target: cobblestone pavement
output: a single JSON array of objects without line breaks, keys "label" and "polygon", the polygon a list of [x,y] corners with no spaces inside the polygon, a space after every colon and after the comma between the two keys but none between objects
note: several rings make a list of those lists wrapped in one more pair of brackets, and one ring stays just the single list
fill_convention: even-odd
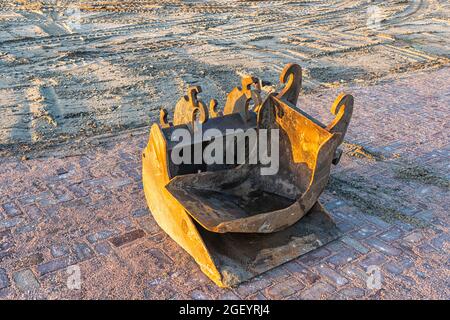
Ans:
[{"label": "cobblestone pavement", "polygon": [[[330,299],[431,298],[449,299],[449,170],[449,107],[450,103],[449,68],[412,74],[368,87],[347,88],[355,97],[355,111],[345,146],[345,154],[339,165],[333,169],[329,186],[321,198],[345,235],[340,239],[233,289],[219,289],[204,276],[191,258],[156,225],[146,206],[141,184],[140,155],[148,137],[148,131],[135,131],[95,148],[88,153],[70,156],[30,159],[4,158],[0,160],[0,293],[1,299],[20,298],[64,298],[207,299],[213,298],[282,299],[326,298]],[[329,107],[338,89],[330,89],[316,94],[302,97],[299,104],[314,115],[327,119]],[[381,273],[381,290],[368,285],[367,268],[375,266]],[[82,282],[80,290],[68,288],[67,283],[78,269],[66,268],[73,265],[80,268]]]}]

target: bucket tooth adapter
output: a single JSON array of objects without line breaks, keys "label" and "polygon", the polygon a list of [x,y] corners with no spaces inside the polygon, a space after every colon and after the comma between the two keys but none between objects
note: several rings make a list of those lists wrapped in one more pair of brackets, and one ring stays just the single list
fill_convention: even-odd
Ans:
[{"label": "bucket tooth adapter", "polygon": [[[228,287],[236,285],[339,238],[340,233],[333,220],[318,200],[328,181],[332,164],[337,164],[342,152],[337,148],[342,142],[351,118],[353,109],[353,99],[351,95],[342,94],[337,97],[331,109],[335,117],[329,125],[323,124],[300,109],[296,105],[301,88],[302,70],[297,64],[287,64],[279,78],[284,89],[277,93],[270,93],[265,99],[261,99],[260,81],[253,77],[243,77],[242,86],[233,89],[228,96],[223,111],[217,111],[217,100],[211,100],[209,108],[197,97],[201,90],[199,86],[189,88],[188,94],[180,99],[175,107],[173,121],[169,123],[167,110],[161,110],[159,123],[151,125],[149,142],[143,152],[143,185],[149,208],[159,226],[194,258],[204,273],[219,286]],[[212,163],[203,159],[203,153],[218,137],[224,138],[223,160]],[[268,164],[259,159],[249,162],[256,149],[265,148],[279,154],[277,170],[271,172]],[[267,131],[264,140],[261,134],[255,135],[256,142],[244,135],[244,152],[239,147],[235,132],[248,132],[249,128],[258,133]],[[225,161],[228,153],[235,157],[239,153],[246,160],[240,163]],[[180,142],[177,135],[180,130],[188,133],[192,139]],[[200,131],[205,132],[212,128],[217,135],[214,140],[208,135],[196,134]],[[174,152],[190,160],[178,163],[173,156]]]}]

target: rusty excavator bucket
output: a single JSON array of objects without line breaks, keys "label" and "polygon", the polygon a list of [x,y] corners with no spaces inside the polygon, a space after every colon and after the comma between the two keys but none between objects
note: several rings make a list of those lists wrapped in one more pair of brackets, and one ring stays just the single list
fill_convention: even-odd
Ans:
[{"label": "rusty excavator bucket", "polygon": [[[331,109],[336,118],[328,125],[323,124],[300,109],[296,105],[301,86],[302,75],[300,65],[288,64],[283,70],[280,79],[283,89],[277,93],[270,93],[263,101],[260,96],[261,90],[259,79],[249,76],[242,79],[242,86],[235,88],[229,93],[223,112],[217,111],[217,101],[211,100],[208,109],[198,97],[201,87],[189,87],[188,94],[180,99],[176,105],[172,122],[168,122],[166,110],[161,110],[160,122],[152,125],[148,144],[143,153],[143,182],[145,194],[150,210],[159,226],[192,256],[205,274],[221,287],[233,286],[326,244],[338,237],[340,233],[332,219],[318,200],[328,181],[332,164],[337,164],[341,154],[339,146],[342,142],[352,115],[353,96],[342,94],[337,97]],[[262,174],[262,170],[269,165],[260,160],[249,163],[252,147],[263,148],[261,135],[256,135],[256,144],[244,137],[244,163],[226,162],[211,163],[202,159],[195,161],[195,154],[202,153],[215,140],[208,136],[196,135],[200,127],[203,132],[213,128],[218,136],[229,137],[237,132],[246,132],[250,129],[259,132],[265,130],[279,139],[266,139],[266,148],[272,152],[278,148],[278,167],[275,174]],[[230,153],[234,156],[242,151],[237,146],[239,138],[223,144],[223,157]],[[180,128],[194,137],[182,143],[173,138]],[[190,156],[191,162],[175,163],[173,152]]]}]

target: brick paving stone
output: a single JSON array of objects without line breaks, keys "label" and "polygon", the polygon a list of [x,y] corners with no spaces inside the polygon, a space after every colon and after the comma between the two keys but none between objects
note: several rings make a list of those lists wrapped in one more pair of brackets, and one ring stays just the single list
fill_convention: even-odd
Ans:
[{"label": "brick paving stone", "polygon": [[270,281],[274,283],[279,282],[289,277],[290,276],[288,272],[287,274],[283,268],[273,268],[265,273],[265,277]]},{"label": "brick paving stone", "polygon": [[117,179],[113,179],[107,186],[108,188],[113,189],[120,189],[120,188],[130,184],[133,182],[131,179],[127,178],[115,178]]},{"label": "brick paving stone", "polygon": [[364,259],[360,262],[360,266],[361,266],[365,269],[370,266],[372,265],[379,266],[386,262],[386,257],[383,255],[379,253],[371,253],[367,255],[365,259]]},{"label": "brick paving stone", "polygon": [[412,259],[408,257],[403,257],[405,258],[401,258],[398,260],[391,261],[385,264],[384,267],[385,269],[394,274],[400,274],[406,270],[412,267],[414,267],[415,263]]},{"label": "brick paving stone", "polygon": [[94,252],[87,244],[83,243],[78,243],[74,245],[74,250],[78,261],[83,261],[89,259],[94,256]]},{"label": "brick paving stone", "polygon": [[172,262],[170,258],[163,253],[164,252],[157,248],[151,248],[145,251],[145,253],[149,255],[154,264],[160,269],[168,268],[172,266]]},{"label": "brick paving stone", "polygon": [[3,251],[5,251],[14,247],[14,244],[11,239],[6,239],[8,240],[1,241],[0,244],[0,252]]},{"label": "brick paving stone", "polygon": [[284,281],[276,283],[272,286],[266,289],[266,294],[265,295],[271,298],[276,299],[281,299],[286,298],[291,295],[298,293],[306,286],[299,281],[294,279],[289,279]]},{"label": "brick paving stone", "polygon": [[332,254],[336,252],[340,252],[349,249],[349,246],[345,244],[342,240],[345,236],[338,238],[338,239],[327,244],[326,247],[331,253]]},{"label": "brick paving stone", "polygon": [[399,228],[406,233],[411,231],[415,229],[415,227],[413,225],[406,223],[402,221],[397,221],[393,224]]},{"label": "brick paving stone", "polygon": [[388,271],[390,273],[394,275],[398,275],[402,274],[404,270],[396,263],[392,262],[389,262],[384,265],[384,269]]},{"label": "brick paving stone", "polygon": [[136,218],[137,218],[149,215],[149,210],[146,208],[142,208],[140,209],[135,210],[132,212],[132,216]]},{"label": "brick paving stone", "polygon": [[366,239],[365,242],[368,245],[374,248],[387,255],[394,256],[400,255],[402,252],[401,250],[387,244],[387,243],[376,238],[372,238],[370,239]]},{"label": "brick paving stone", "polygon": [[219,300],[238,300],[241,298],[233,292],[232,291],[228,291],[219,296]]},{"label": "brick paving stone", "polygon": [[320,276],[315,273],[310,269],[312,268],[308,268],[300,264],[295,261],[292,261],[284,265],[284,268],[296,278],[300,280],[303,283],[310,285],[319,280]]},{"label": "brick paving stone", "polygon": [[262,277],[259,277],[255,278],[251,281],[246,282],[239,285],[236,290],[239,295],[240,296],[244,298],[257,292],[262,289],[266,288],[267,287],[271,284],[271,281]]},{"label": "brick paving stone", "polygon": [[355,250],[350,248],[345,248],[347,249],[342,250],[336,254],[328,258],[326,261],[330,264],[336,267],[344,265],[349,263],[357,258],[358,254],[359,253]]},{"label": "brick paving stone", "polygon": [[361,228],[351,233],[351,237],[354,239],[358,239],[359,240],[367,238],[379,232],[379,229],[372,225],[367,224]]},{"label": "brick paving stone", "polygon": [[60,258],[38,265],[37,268],[38,271],[40,276],[65,268],[70,265],[70,259],[66,258]]},{"label": "brick paving stone", "polygon": [[143,230],[139,229],[137,229],[116,237],[110,239],[110,241],[114,246],[119,247],[131,242],[137,239],[142,238],[145,234]]},{"label": "brick paving stone", "polygon": [[260,291],[256,293],[247,297],[248,300],[256,300],[261,301],[268,300],[266,296],[261,292]]},{"label": "brick paving stone", "polygon": [[0,222],[0,230],[5,228],[9,228],[13,227],[17,225],[21,222],[23,221],[23,219],[19,217],[15,217],[13,218],[1,221]]},{"label": "brick paving stone", "polygon": [[58,186],[54,184],[48,184],[49,188],[53,195],[56,201],[56,203],[60,203],[69,201],[73,199],[74,199],[74,197],[69,190],[65,187],[58,185]]},{"label": "brick paving stone", "polygon": [[62,203],[62,206],[66,208],[83,208],[92,203],[92,201],[90,197],[85,197],[81,198],[69,201]]},{"label": "brick paving stone", "polygon": [[176,289],[169,287],[171,286],[159,286],[155,287],[151,287],[144,289],[143,296],[144,299],[151,300],[159,299],[163,300],[176,299],[178,298],[180,294]]},{"label": "brick paving stone", "polygon": [[160,233],[152,235],[149,236],[148,239],[151,243],[155,245],[165,241],[168,237],[165,232],[160,232]]},{"label": "brick paving stone", "polygon": [[323,247],[318,249],[317,249],[306,254],[302,256],[298,259],[302,264],[309,265],[313,265],[317,263],[330,255],[331,253],[330,251]]},{"label": "brick paving stone", "polygon": [[437,251],[434,247],[427,243],[424,243],[416,247],[417,249],[418,254],[423,256],[427,256],[433,253],[436,253]]},{"label": "brick paving stone", "polygon": [[410,234],[403,238],[403,240],[407,242],[416,244],[420,242],[423,238],[423,234],[419,231],[417,231]]},{"label": "brick paving stone", "polygon": [[95,251],[99,254],[103,256],[105,256],[109,254],[112,250],[111,246],[106,242],[102,243],[97,243],[94,247]]},{"label": "brick paving stone", "polygon": [[84,197],[88,195],[88,192],[83,188],[79,185],[77,184],[73,184],[75,185],[70,185],[67,187],[76,197],[81,198],[79,197]]},{"label": "brick paving stone", "polygon": [[26,224],[17,226],[15,230],[14,231],[15,234],[23,234],[32,232],[36,229],[36,225],[32,223],[28,224]]},{"label": "brick paving stone", "polygon": [[390,228],[391,226],[390,224],[384,221],[378,217],[371,215],[365,215],[365,217],[364,218],[374,225],[380,230],[382,230]]},{"label": "brick paving stone", "polygon": [[34,253],[34,254],[24,257],[20,259],[15,263],[15,267],[16,269],[20,269],[29,267],[34,266],[43,262],[44,260],[44,255],[41,253]]},{"label": "brick paving stone", "polygon": [[11,230],[8,229],[0,231],[0,241],[10,238],[11,238],[12,234],[11,235]]},{"label": "brick paving stone", "polygon": [[450,243],[450,236],[447,234],[444,233],[437,236],[431,240],[431,243],[436,249],[441,250],[444,248],[444,245]]},{"label": "brick paving stone", "polygon": [[355,299],[359,299],[363,298],[365,294],[365,290],[360,288],[355,287],[351,287],[349,288],[345,288],[339,291],[338,293],[344,298]]},{"label": "brick paving stone", "polygon": [[335,291],[335,288],[331,285],[326,283],[320,282],[318,282],[311,287],[303,291],[298,297],[302,299],[309,300],[326,299],[329,295]]},{"label": "brick paving stone", "polygon": [[[135,227],[132,220],[128,217],[127,217],[117,220],[117,225],[122,227],[125,228],[126,231],[131,231]],[[133,233],[129,232],[134,236],[139,235],[141,231],[132,231]],[[117,237],[117,239],[120,239],[120,237]]]},{"label": "brick paving stone", "polygon": [[23,292],[27,292],[32,291],[37,289],[41,286],[33,273],[30,269],[26,269],[13,273],[13,277],[15,284],[19,290]]},{"label": "brick paving stone", "polygon": [[6,203],[2,205],[4,211],[8,217],[14,217],[18,216],[22,214],[21,210],[13,203],[12,202],[10,203]]},{"label": "brick paving stone", "polygon": [[390,242],[393,241],[400,239],[403,235],[404,233],[400,228],[394,227],[385,232],[379,236],[382,240]]},{"label": "brick paving stone", "polygon": [[66,245],[52,245],[50,249],[52,256],[56,258],[68,255],[70,251]]},{"label": "brick paving stone", "polygon": [[353,229],[357,229],[362,226],[366,222],[361,222],[361,219],[353,213],[351,213],[352,211],[351,207],[345,206],[347,207],[342,207],[333,212],[333,216],[344,224],[348,224],[350,226],[344,231],[346,232]]},{"label": "brick paving stone", "polygon": [[0,269],[0,289],[3,289],[10,286],[10,282],[7,274],[5,269],[1,268]]},{"label": "brick paving stone", "polygon": [[342,286],[348,283],[348,280],[337,272],[327,266],[323,265],[319,265],[316,269],[319,274],[323,276],[331,282],[335,286]]},{"label": "brick paving stone", "polygon": [[335,200],[333,201],[328,202],[325,204],[325,208],[329,211],[334,211],[334,210],[343,206],[346,205],[346,202],[342,200]]},{"label": "brick paving stone", "polygon": [[352,248],[363,254],[365,254],[369,252],[369,249],[368,249],[360,242],[359,241],[348,236],[345,236],[340,240]]},{"label": "brick paving stone", "polygon": [[140,219],[138,223],[141,228],[148,234],[151,235],[157,233],[161,231],[161,229],[153,219]]},{"label": "brick paving stone", "polygon": [[336,219],[335,222],[340,231],[344,234],[346,234],[352,231],[356,228],[356,226],[347,220],[344,220]]},{"label": "brick paving stone", "polygon": [[1,251],[0,254],[0,262],[9,258],[13,255],[12,254],[11,250],[7,251]]},{"label": "brick paving stone", "polygon": [[396,277],[396,280],[399,281],[403,282],[404,284],[405,285],[411,288],[414,288],[417,284],[415,280],[413,278],[406,275],[400,275]]},{"label": "brick paving stone", "polygon": [[103,240],[107,239],[117,233],[113,230],[104,230],[97,232],[87,236],[87,240],[92,244],[97,242]]},{"label": "brick paving stone", "polygon": [[67,169],[63,168],[60,168],[56,169],[56,174],[62,178],[65,178],[67,173],[69,173],[69,171]]},{"label": "brick paving stone", "polygon": [[420,212],[416,214],[415,213],[415,217],[423,220],[428,222],[429,223],[433,223],[434,217],[435,219],[433,212],[430,210],[426,210],[421,212]]},{"label": "brick paving stone", "polygon": [[196,289],[190,292],[190,298],[192,298],[194,300],[207,300],[211,299],[211,297],[203,292],[204,291],[200,289]]}]

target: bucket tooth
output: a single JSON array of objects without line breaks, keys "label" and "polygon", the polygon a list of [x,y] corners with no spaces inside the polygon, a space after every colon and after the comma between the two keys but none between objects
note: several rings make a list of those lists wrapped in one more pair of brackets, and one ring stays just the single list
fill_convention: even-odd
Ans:
[{"label": "bucket tooth", "polygon": [[168,113],[166,109],[162,108],[160,110],[160,124],[162,128],[166,128],[170,127],[170,124],[168,120]]},{"label": "bucket tooth", "polygon": [[[241,87],[236,87],[228,94],[224,110],[224,115],[235,113],[239,113],[246,122],[249,118],[248,114],[249,110],[250,101],[254,99],[255,106],[261,103],[260,92],[259,80],[255,77],[249,76],[244,76],[241,81]],[[250,89],[253,85],[257,89],[255,90]]]},{"label": "bucket tooth", "polygon": [[335,118],[326,128],[329,132],[334,133],[340,133],[341,135],[340,143],[342,143],[348,127],[353,111],[354,99],[352,95],[341,93],[335,100],[332,106],[330,112],[336,116]]},{"label": "bucket tooth", "polygon": [[301,89],[302,81],[302,71],[301,67],[297,64],[289,63],[283,69],[280,75],[280,82],[285,85],[277,96],[279,99],[284,100],[289,103],[295,106],[297,102]]},{"label": "bucket tooth", "polygon": [[202,123],[206,122],[208,118],[208,111],[205,106],[203,102],[197,98],[198,93],[202,92],[201,87],[199,86],[188,87],[188,94],[180,99],[176,105],[175,108],[173,123],[175,126],[180,124],[193,123],[194,121],[198,121]]},{"label": "bucket tooth", "polygon": [[212,99],[210,100],[209,111],[209,116],[212,118],[219,117],[223,116],[223,112],[217,110],[218,103],[216,99]]},{"label": "bucket tooth", "polygon": [[[288,64],[281,73],[280,82],[285,85],[279,93],[269,93],[265,99],[261,99],[260,80],[253,77],[243,77],[241,88],[235,87],[228,96],[223,113],[217,110],[217,100],[211,100],[208,110],[197,96],[201,91],[201,87],[190,87],[187,95],[181,98],[176,105],[172,124],[167,119],[167,112],[161,109],[160,122],[151,126],[149,141],[143,153],[143,186],[148,205],[156,221],[165,232],[192,256],[206,275],[219,286],[228,287],[238,284],[339,238],[340,233],[333,220],[318,200],[328,181],[332,164],[337,164],[342,153],[338,148],[346,133],[353,110],[353,99],[351,95],[342,94],[337,97],[331,109],[336,118],[327,126],[296,106],[301,89],[301,67],[296,64]],[[203,153],[212,143],[210,138],[202,137],[181,144],[170,139],[175,129],[185,129],[194,136],[197,122],[202,124],[202,130],[213,129],[223,137],[228,137],[230,129],[245,131],[251,129],[262,132],[265,128],[270,135],[278,135],[278,141],[269,139],[265,141],[257,134],[255,144],[248,142],[242,155],[248,160],[251,147],[261,148],[266,141],[270,147],[279,147],[279,165],[274,174],[260,174],[268,166],[259,161],[240,164],[221,162],[211,164],[203,159],[196,161],[192,151]],[[238,146],[236,140],[232,140],[231,145],[222,145],[224,157]],[[173,158],[174,153],[182,154],[192,161],[177,163]],[[252,99],[255,106],[252,110],[248,107]]]}]

